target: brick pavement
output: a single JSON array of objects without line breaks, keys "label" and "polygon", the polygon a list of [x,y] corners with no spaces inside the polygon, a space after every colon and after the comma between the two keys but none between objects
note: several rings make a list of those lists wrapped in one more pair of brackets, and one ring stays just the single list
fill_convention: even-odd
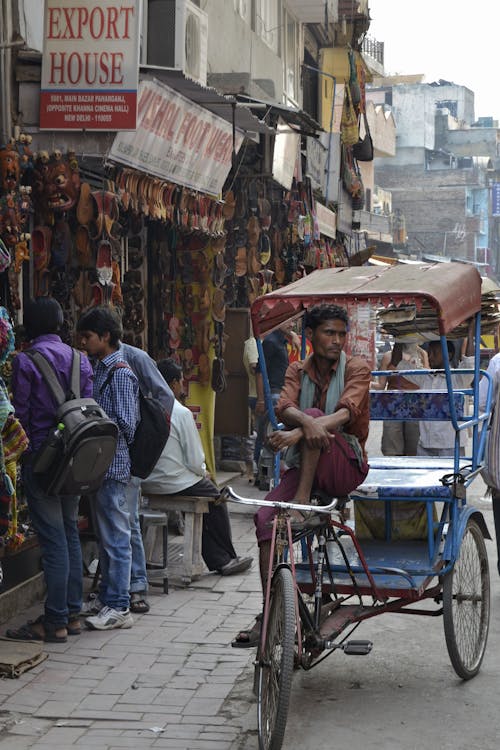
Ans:
[{"label": "brick pavement", "polygon": [[[74,747],[80,750],[115,750],[128,747],[167,748],[174,750],[237,750],[240,737],[255,727],[255,712],[251,689],[237,690],[240,679],[248,683],[254,650],[232,650],[230,643],[238,629],[247,627],[259,609],[261,600],[253,522],[250,514],[239,511],[232,513],[233,540],[238,554],[254,554],[256,560],[251,570],[241,575],[225,577],[208,573],[186,589],[172,587],[167,596],[157,587],[150,589],[151,612],[145,615],[134,615],[134,625],[130,630],[101,632],[85,630],[80,636],[68,638],[67,644],[44,644],[50,658],[17,679],[0,680],[0,750],[51,750]],[[12,627],[38,615],[40,610],[38,605],[4,626]],[[254,493],[243,477],[236,482],[239,491]]]},{"label": "brick pavement", "polygon": [[[117,750],[128,747],[167,748],[174,750],[240,750],[257,747],[255,702],[252,693],[252,660],[255,651],[231,649],[230,642],[235,633],[249,624],[260,607],[260,588],[256,558],[250,572],[226,578],[209,573],[186,589],[171,588],[169,595],[164,595],[159,588],[150,589],[151,613],[136,617],[131,630],[105,632],[87,631],[63,644],[45,644],[50,658],[16,680],[0,680],[0,750],[53,750],[60,747],[82,750]],[[231,511],[234,541],[238,554],[256,553],[253,522],[247,508],[232,506]],[[242,478],[233,483],[241,495],[263,497]],[[370,435],[369,455],[379,454],[380,431],[375,428]],[[37,606],[4,627],[14,626],[40,613]],[[485,487],[479,481],[471,501],[480,501]]]}]

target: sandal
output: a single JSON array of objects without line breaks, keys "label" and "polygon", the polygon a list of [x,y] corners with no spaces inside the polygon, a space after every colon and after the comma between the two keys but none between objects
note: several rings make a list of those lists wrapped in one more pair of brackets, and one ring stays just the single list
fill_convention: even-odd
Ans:
[{"label": "sandal", "polygon": [[254,623],[249,629],[240,631],[235,638],[231,643],[232,648],[250,648],[258,646],[260,639],[261,624],[262,618],[262,614],[259,614],[255,619]]},{"label": "sandal", "polygon": [[144,614],[149,612],[150,606],[146,598],[146,594],[145,590],[140,592],[132,592],[130,595],[130,609],[133,613],[140,614]]},{"label": "sandal", "polygon": [[70,615],[67,626],[66,625],[67,632],[69,636],[75,636],[80,635],[82,631],[81,628],[81,623],[79,615],[74,616]]},{"label": "sandal", "polygon": [[326,520],[323,515],[315,511],[302,511],[300,513],[303,519],[296,518],[292,518],[290,522],[290,526],[293,531],[299,531],[307,529],[316,528],[325,525]]},{"label": "sandal", "polygon": [[[58,636],[56,632],[66,630],[66,628],[58,628],[45,622],[44,616],[40,615],[36,620],[30,621],[17,629],[8,629],[6,632],[6,637],[15,640],[38,641],[53,643],[67,643],[67,636]],[[37,625],[42,625],[41,630],[36,628]]]}]

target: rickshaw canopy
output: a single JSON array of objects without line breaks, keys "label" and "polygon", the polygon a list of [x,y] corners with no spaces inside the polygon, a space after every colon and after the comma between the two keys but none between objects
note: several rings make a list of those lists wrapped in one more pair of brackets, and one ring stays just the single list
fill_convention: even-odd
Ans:
[{"label": "rickshaw canopy", "polygon": [[317,304],[328,303],[341,305],[354,300],[368,300],[379,306],[410,304],[426,300],[436,312],[440,335],[445,335],[481,309],[481,276],[475,267],[469,264],[454,263],[424,263],[417,265],[399,265],[384,267],[369,266],[318,270],[286,286],[257,298],[251,306],[252,325],[255,336],[263,336],[281,325],[288,320],[297,318],[308,308]]}]

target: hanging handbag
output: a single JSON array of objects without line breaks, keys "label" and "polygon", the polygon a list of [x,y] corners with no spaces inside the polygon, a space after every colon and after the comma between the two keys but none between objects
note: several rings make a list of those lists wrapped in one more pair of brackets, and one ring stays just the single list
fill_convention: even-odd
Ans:
[{"label": "hanging handbag", "polygon": [[352,155],[352,148],[342,148],[342,179],[344,188],[352,198],[364,198],[364,187],[360,176],[354,165],[354,161]]},{"label": "hanging handbag", "polygon": [[349,49],[348,54],[350,70],[350,75],[348,87],[350,90],[352,102],[356,108],[361,102],[361,89],[359,83],[357,71],[355,55],[353,51]]},{"label": "hanging handbag", "polygon": [[342,143],[346,146],[351,146],[358,142],[359,138],[359,129],[357,116],[352,101],[349,85],[345,85],[344,102],[341,120],[341,137]]},{"label": "hanging handbag", "polygon": [[357,161],[363,161],[365,162],[372,161],[374,157],[374,152],[373,143],[369,129],[369,127],[366,112],[363,112],[363,116],[365,131],[364,137],[359,139],[357,143],[352,146],[352,154]]},{"label": "hanging handbag", "polygon": [[5,462],[7,464],[13,461],[17,462],[28,447],[29,441],[27,436],[19,420],[11,413],[8,417],[1,434],[1,439],[3,447]]}]

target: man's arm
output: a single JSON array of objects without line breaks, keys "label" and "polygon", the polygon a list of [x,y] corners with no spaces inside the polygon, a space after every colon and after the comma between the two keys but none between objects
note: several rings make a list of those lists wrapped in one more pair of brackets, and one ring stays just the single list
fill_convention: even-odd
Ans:
[{"label": "man's arm", "polygon": [[119,428],[123,433],[128,445],[132,443],[137,426],[140,420],[139,399],[139,388],[137,379],[129,369],[125,368],[117,368],[114,373],[113,380],[111,384],[117,423]]},{"label": "man's arm", "polygon": [[[495,388],[496,384],[496,378],[497,374],[500,370],[500,354],[496,354],[489,362],[486,372],[491,376],[492,388]],[[479,409],[483,412],[485,408],[489,382],[486,377],[482,377],[479,384]]]},{"label": "man's arm", "polygon": [[149,395],[158,400],[166,411],[170,414],[172,410],[174,400],[174,396],[169,386],[161,374],[155,361],[144,351],[121,343],[121,349],[125,359],[137,376],[141,390],[144,395]]},{"label": "man's arm", "polygon": [[[371,371],[367,364],[360,358],[354,358],[346,365],[345,382],[344,389],[339,400],[335,411],[331,414],[316,418],[305,414],[295,405],[285,401],[286,378],[282,398],[285,403],[280,413],[281,419],[293,429],[286,432],[282,431],[277,431],[273,433],[269,441],[274,450],[280,450],[304,439],[310,448],[328,448],[331,438],[331,432],[337,430],[359,416],[368,395],[371,377]],[[300,369],[294,368],[294,362],[288,369],[287,374],[290,378],[290,384],[292,387],[300,376]]]},{"label": "man's arm", "polygon": [[19,353],[13,360],[12,365],[12,390],[13,394],[12,403],[14,407],[16,416],[19,420],[29,439],[31,440],[30,419],[31,385],[31,378],[32,370],[27,356]]},{"label": "man's arm", "polygon": [[184,407],[178,423],[179,440],[183,454],[183,460],[185,467],[202,478],[206,475],[206,471],[205,456],[196,424],[193,415],[187,407]]}]

